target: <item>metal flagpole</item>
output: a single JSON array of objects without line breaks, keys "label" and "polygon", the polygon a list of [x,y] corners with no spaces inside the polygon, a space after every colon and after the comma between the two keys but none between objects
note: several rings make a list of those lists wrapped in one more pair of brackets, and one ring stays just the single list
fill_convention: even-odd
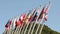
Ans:
[{"label": "metal flagpole", "polygon": [[[31,29],[32,25],[31,25],[29,30],[28,33],[29,34],[29,33]],[[37,23],[35,23],[34,28],[36,24]],[[33,23],[32,22],[32,24],[33,24]]]},{"label": "metal flagpole", "polygon": [[24,23],[23,29],[20,31],[22,31],[21,34],[23,33],[26,27],[27,25],[27,28],[29,24],[27,23],[28,24]]},{"label": "metal flagpole", "polygon": [[25,23],[22,30],[21,28],[21,34],[23,34],[26,24]]},{"label": "metal flagpole", "polygon": [[[39,34],[41,34],[42,30],[44,26],[45,21],[44,19],[41,27],[40,32]],[[47,8],[50,8],[51,5],[49,0],[49,4]],[[45,16],[46,16],[46,15],[45,14]],[[45,18],[45,17],[44,16],[44,18]]]},{"label": "metal flagpole", "polygon": [[36,20],[33,27],[31,34],[32,34],[34,29],[36,25],[37,19]]},{"label": "metal flagpole", "polygon": [[43,23],[40,30],[39,34],[43,33],[42,32],[43,26],[44,28],[44,23]]},{"label": "metal flagpole", "polygon": [[33,28],[31,32],[31,34],[33,34],[33,31],[35,27],[36,23],[36,22],[35,20]]},{"label": "metal flagpole", "polygon": [[[36,34],[37,34],[40,24],[39,24],[35,33]],[[39,12],[38,16],[40,14]],[[38,21],[41,22],[41,21],[42,20]],[[41,5],[40,6],[41,8]]]},{"label": "metal flagpole", "polygon": [[[38,30],[40,26],[40,24],[39,24],[35,33],[36,34],[37,34]],[[41,24],[41,21],[40,22]]]},{"label": "metal flagpole", "polygon": [[32,24],[34,23],[30,24],[31,25],[29,30],[28,33],[29,34],[31,29],[33,25]]},{"label": "metal flagpole", "polygon": [[[24,28],[20,31],[22,31],[21,34],[23,34],[25,27],[27,24],[26,25],[24,21],[23,25],[25,26],[21,26]],[[29,12],[27,12],[26,17],[31,13]]]},{"label": "metal flagpole", "polygon": [[38,22],[40,22],[35,33],[36,34],[37,34],[38,31],[40,26],[43,19],[44,18],[40,19],[40,21]]},{"label": "metal flagpole", "polygon": [[24,34],[25,34],[29,25],[29,23],[28,23],[24,32]]},{"label": "metal flagpole", "polygon": [[22,28],[20,28],[20,34],[21,34],[23,30],[22,29],[24,26],[23,27],[24,23],[23,22]]}]

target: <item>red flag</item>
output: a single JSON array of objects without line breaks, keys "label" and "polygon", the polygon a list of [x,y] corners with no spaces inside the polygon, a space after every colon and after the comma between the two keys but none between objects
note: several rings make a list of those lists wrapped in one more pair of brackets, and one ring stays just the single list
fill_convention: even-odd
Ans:
[{"label": "red flag", "polygon": [[40,8],[38,8],[40,7],[36,8],[30,16],[29,20],[30,22],[36,20],[39,14]]},{"label": "red flag", "polygon": [[31,21],[36,21],[36,20],[38,16],[37,15],[37,11],[36,13],[32,19]]},{"label": "red flag", "polygon": [[50,7],[50,1],[49,4],[46,8],[45,11],[45,15],[44,20],[47,21],[48,17],[48,11]]},{"label": "red flag", "polygon": [[26,14],[22,14],[18,21],[16,21],[16,28],[17,26],[21,27],[23,24],[26,17]]},{"label": "red flag", "polygon": [[39,21],[43,18],[44,18],[44,12],[45,6],[44,6],[38,18],[38,22]]},{"label": "red flag", "polygon": [[5,26],[7,31],[8,30],[12,27],[10,27],[12,23],[12,20],[9,20]]},{"label": "red flag", "polygon": [[48,18],[48,15],[46,15],[44,19],[45,19],[46,22]]}]

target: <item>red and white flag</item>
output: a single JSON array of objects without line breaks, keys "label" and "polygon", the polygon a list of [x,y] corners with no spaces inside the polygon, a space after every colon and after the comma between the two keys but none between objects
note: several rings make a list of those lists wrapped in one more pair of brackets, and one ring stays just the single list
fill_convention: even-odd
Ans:
[{"label": "red and white flag", "polygon": [[45,15],[44,20],[47,21],[48,17],[48,11],[50,7],[50,1],[49,4],[46,8],[45,11]]}]

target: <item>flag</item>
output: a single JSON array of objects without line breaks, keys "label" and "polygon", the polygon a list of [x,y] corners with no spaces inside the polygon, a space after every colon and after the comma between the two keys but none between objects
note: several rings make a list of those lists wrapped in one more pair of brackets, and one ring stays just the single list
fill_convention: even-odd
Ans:
[{"label": "flag", "polygon": [[33,13],[28,16],[28,20],[30,23],[33,18],[36,11],[36,8],[35,10],[31,12]]},{"label": "flag", "polygon": [[21,18],[19,19],[24,20],[26,18],[26,14],[22,14]]},{"label": "flag", "polygon": [[28,22],[28,18],[29,19],[32,12],[32,10],[28,10],[30,11],[26,14],[26,17],[24,21],[27,25]]},{"label": "flag", "polygon": [[14,29],[16,26],[16,21],[18,20],[18,16],[13,18],[12,17],[12,22],[11,29]]},{"label": "flag", "polygon": [[19,20],[15,22],[16,25],[14,26],[18,27],[19,26],[20,28],[20,21]]},{"label": "flag", "polygon": [[7,31],[8,30],[12,27],[10,27],[12,23],[12,20],[9,20],[5,26]]},{"label": "flag", "polygon": [[29,10],[27,14],[25,15],[29,16],[32,12],[32,10]]},{"label": "flag", "polygon": [[40,10],[40,8],[41,6],[37,8],[36,10],[38,17],[41,11]]},{"label": "flag", "polygon": [[49,4],[46,8],[45,11],[45,15],[44,20],[47,21],[48,17],[48,11],[50,7],[50,1]]},{"label": "flag", "polygon": [[39,7],[35,9],[29,19],[30,22],[36,20],[36,18],[37,18],[39,14],[40,8]]},{"label": "flag", "polygon": [[36,20],[38,16],[37,15],[37,11],[36,13],[32,19],[32,21],[36,21]]},{"label": "flag", "polygon": [[44,6],[38,18],[38,21],[42,19],[44,16],[44,11],[45,7]]},{"label": "flag", "polygon": [[46,22],[48,18],[48,15],[46,15],[44,19]]},{"label": "flag", "polygon": [[26,14],[22,14],[18,21],[17,20],[16,25],[21,27],[23,24],[26,17]]},{"label": "flag", "polygon": [[47,14],[50,7],[50,1],[47,7],[46,7],[45,11]]}]

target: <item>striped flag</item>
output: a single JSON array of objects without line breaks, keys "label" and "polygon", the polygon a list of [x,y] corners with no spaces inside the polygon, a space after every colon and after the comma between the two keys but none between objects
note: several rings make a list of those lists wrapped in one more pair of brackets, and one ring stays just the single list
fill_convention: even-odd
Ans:
[{"label": "striped flag", "polygon": [[50,1],[49,4],[46,8],[45,11],[45,15],[44,20],[47,21],[48,17],[48,11],[50,7]]},{"label": "striped flag", "polygon": [[42,19],[44,16],[44,11],[45,7],[44,6],[38,18],[38,21]]},{"label": "striped flag", "polygon": [[48,18],[48,15],[46,15],[44,19],[46,22]]},{"label": "striped flag", "polygon": [[37,11],[32,20],[32,21],[36,21],[36,20],[38,16],[37,15]]},{"label": "striped flag", "polygon": [[30,15],[29,15],[28,19],[29,18],[28,20],[30,23],[33,18],[36,11],[36,8],[35,10],[31,12],[34,12]]},{"label": "striped flag", "polygon": [[26,17],[24,21],[24,23],[28,24],[27,23],[32,19],[32,17],[31,15],[33,14],[33,10],[29,10],[29,11],[26,15]]},{"label": "striped flag", "polygon": [[8,30],[12,27],[10,27],[12,23],[12,20],[9,20],[5,26],[7,31]]},{"label": "striped flag", "polygon": [[24,22],[25,18],[26,18],[26,14],[22,14],[20,18],[19,17],[19,21],[18,19],[15,24],[16,24],[16,28],[17,26],[21,27]]},{"label": "striped flag", "polygon": [[23,14],[19,20],[20,22],[20,28],[22,26],[26,17],[26,14]]},{"label": "striped flag", "polygon": [[36,20],[39,14],[40,10],[39,6],[38,8],[36,8],[32,14],[29,19],[30,22]]}]

